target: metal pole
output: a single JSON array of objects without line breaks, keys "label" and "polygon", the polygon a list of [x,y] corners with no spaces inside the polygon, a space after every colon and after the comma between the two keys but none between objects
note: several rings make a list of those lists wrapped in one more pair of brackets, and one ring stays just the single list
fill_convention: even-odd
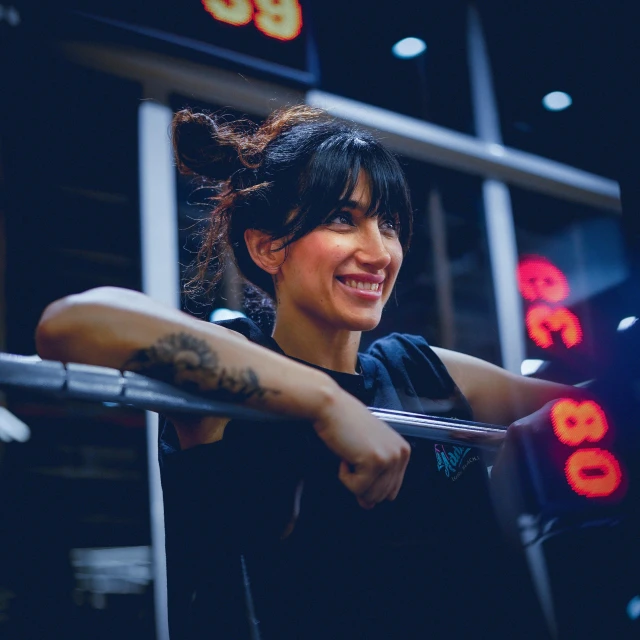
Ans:
[{"label": "metal pole", "polygon": [[621,211],[619,186],[616,181],[530,153],[497,144],[488,143],[476,137],[448,129],[438,125],[375,106],[317,90],[310,90],[306,97],[307,104],[323,108],[336,117],[355,123],[381,137],[388,148],[408,157],[480,176],[491,176],[513,184],[555,197],[617,212]]},{"label": "metal pole", "polygon": [[[496,179],[484,179],[482,187],[486,228],[494,286],[498,326],[503,368],[518,374],[525,356],[524,322],[521,301],[518,294],[516,270],[518,257],[510,194],[506,184]],[[491,145],[497,156],[503,151],[502,138],[489,60],[479,15],[474,6],[470,5],[468,12],[468,46],[469,66],[475,126],[478,138]]]},{"label": "metal pole", "polygon": [[[179,274],[176,181],[168,132],[173,112],[169,107],[150,101],[143,101],[139,108],[139,164],[142,284],[143,292],[158,301],[179,309],[180,299],[180,279]],[[150,515],[156,627],[157,640],[169,640],[167,613],[167,599],[163,501],[158,462],[158,414],[146,412],[150,503]]]},{"label": "metal pole", "polygon": [[428,198],[427,210],[432,252],[439,326],[440,345],[447,349],[454,349],[456,342],[455,319],[451,270],[447,250],[447,235],[445,214],[440,194],[437,189],[432,189]]}]

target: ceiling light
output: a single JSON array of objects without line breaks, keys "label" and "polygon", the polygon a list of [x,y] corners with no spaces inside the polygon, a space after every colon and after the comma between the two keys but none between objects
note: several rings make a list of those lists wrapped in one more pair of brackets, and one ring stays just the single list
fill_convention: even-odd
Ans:
[{"label": "ceiling light", "polygon": [[421,39],[414,37],[407,37],[397,42],[392,48],[393,55],[402,59],[407,59],[415,57],[423,53],[427,48],[426,43]]},{"label": "ceiling light", "polygon": [[636,596],[632,598],[629,602],[627,606],[627,614],[630,620],[635,620],[640,618],[640,596],[636,595]]},{"label": "ceiling light", "polygon": [[555,91],[545,95],[542,101],[544,107],[550,111],[561,111],[571,106],[572,102],[571,96],[564,92],[559,91]]},{"label": "ceiling light", "polygon": [[621,320],[617,328],[617,331],[624,331],[628,329],[635,324],[638,320],[638,318],[634,316],[629,316],[631,317],[626,317]]}]

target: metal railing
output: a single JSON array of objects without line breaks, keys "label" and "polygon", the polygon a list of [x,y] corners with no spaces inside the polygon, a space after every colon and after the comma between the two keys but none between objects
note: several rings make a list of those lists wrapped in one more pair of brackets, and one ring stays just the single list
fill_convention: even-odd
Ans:
[{"label": "metal railing", "polygon": [[[177,388],[167,383],[132,372],[97,366],[43,360],[35,361],[33,357],[8,354],[0,354],[0,387],[22,389],[63,399],[115,403],[158,413],[222,416],[235,419],[275,422],[287,421],[287,417],[250,408],[245,406],[203,397]],[[481,423],[370,407],[372,413],[402,435],[493,450],[500,446],[506,434],[506,429]]]}]

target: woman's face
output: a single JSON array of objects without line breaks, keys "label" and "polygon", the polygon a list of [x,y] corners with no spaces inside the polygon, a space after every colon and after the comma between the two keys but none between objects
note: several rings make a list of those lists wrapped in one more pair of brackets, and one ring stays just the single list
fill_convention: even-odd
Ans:
[{"label": "woman's face", "polygon": [[398,234],[386,212],[379,212],[378,216],[364,218],[369,205],[370,193],[368,176],[361,171],[349,205],[338,210],[323,224],[289,246],[287,258],[281,266],[277,279],[278,310],[297,311],[308,316],[313,320],[329,327],[354,331],[372,330],[379,323],[382,311],[393,289],[403,258],[403,253]]}]

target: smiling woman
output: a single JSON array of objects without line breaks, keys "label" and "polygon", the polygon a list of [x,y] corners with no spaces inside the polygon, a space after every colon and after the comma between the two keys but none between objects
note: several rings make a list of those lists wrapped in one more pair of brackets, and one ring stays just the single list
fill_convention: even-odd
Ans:
[{"label": "smiling woman", "polygon": [[[319,226],[357,210],[364,216],[381,218],[383,226],[393,228],[403,249],[408,250],[412,227],[411,203],[405,177],[396,158],[369,134],[329,118],[322,110],[299,106],[276,112],[258,128],[248,121],[227,122],[207,114],[182,110],[175,115],[173,135],[179,171],[199,176],[218,187],[217,204],[211,214],[211,222],[199,255],[199,277],[203,276],[214,253],[223,258],[233,257],[244,276],[269,295],[275,294],[272,277],[251,256],[243,240],[246,229],[258,229],[280,243],[269,247],[270,251],[283,250]],[[216,284],[226,267],[222,261],[208,286]],[[222,254],[220,248],[228,248],[232,253]],[[344,217],[342,223],[349,224]]]},{"label": "smiling woman", "polygon": [[[159,446],[164,497],[171,638],[248,638],[245,598],[248,571],[263,639],[367,637],[458,637],[467,627],[454,625],[474,617],[483,637],[498,637],[486,578],[496,570],[495,533],[484,465],[471,449],[452,450],[441,444],[414,447],[368,411],[367,406],[508,425],[552,399],[573,394],[559,385],[512,375],[479,359],[430,347],[422,336],[393,333],[360,352],[361,333],[376,328],[391,294],[411,237],[411,208],[406,180],[396,158],[372,136],[315,109],[299,106],[275,112],[260,126],[184,110],[174,116],[173,141],[179,171],[197,176],[215,190],[213,205],[197,261],[199,272],[190,287],[213,288],[231,260],[244,278],[275,306],[273,330],[265,331],[246,317],[211,324],[158,304],[139,293],[115,289],[97,289],[54,302],[43,313],[36,340],[42,357],[134,370],[196,392],[285,415],[287,423],[258,425],[218,418],[172,417],[163,421]],[[446,585],[426,593],[425,576],[446,577]],[[465,602],[466,617],[458,616],[459,602]],[[414,480],[403,485],[405,470]],[[416,462],[407,471],[410,452]]]},{"label": "smiling woman", "polygon": [[210,289],[222,276],[231,258],[243,277],[264,297],[276,301],[278,310],[273,337],[285,352],[329,369],[354,373],[358,346],[353,333],[374,328],[379,323],[382,310],[390,295],[411,236],[412,215],[407,182],[396,158],[371,135],[329,117],[320,110],[302,106],[277,111],[258,129],[246,122],[224,122],[209,115],[183,110],[175,116],[173,136],[180,172],[199,175],[212,182],[219,192],[198,257],[198,277],[190,284]]}]

